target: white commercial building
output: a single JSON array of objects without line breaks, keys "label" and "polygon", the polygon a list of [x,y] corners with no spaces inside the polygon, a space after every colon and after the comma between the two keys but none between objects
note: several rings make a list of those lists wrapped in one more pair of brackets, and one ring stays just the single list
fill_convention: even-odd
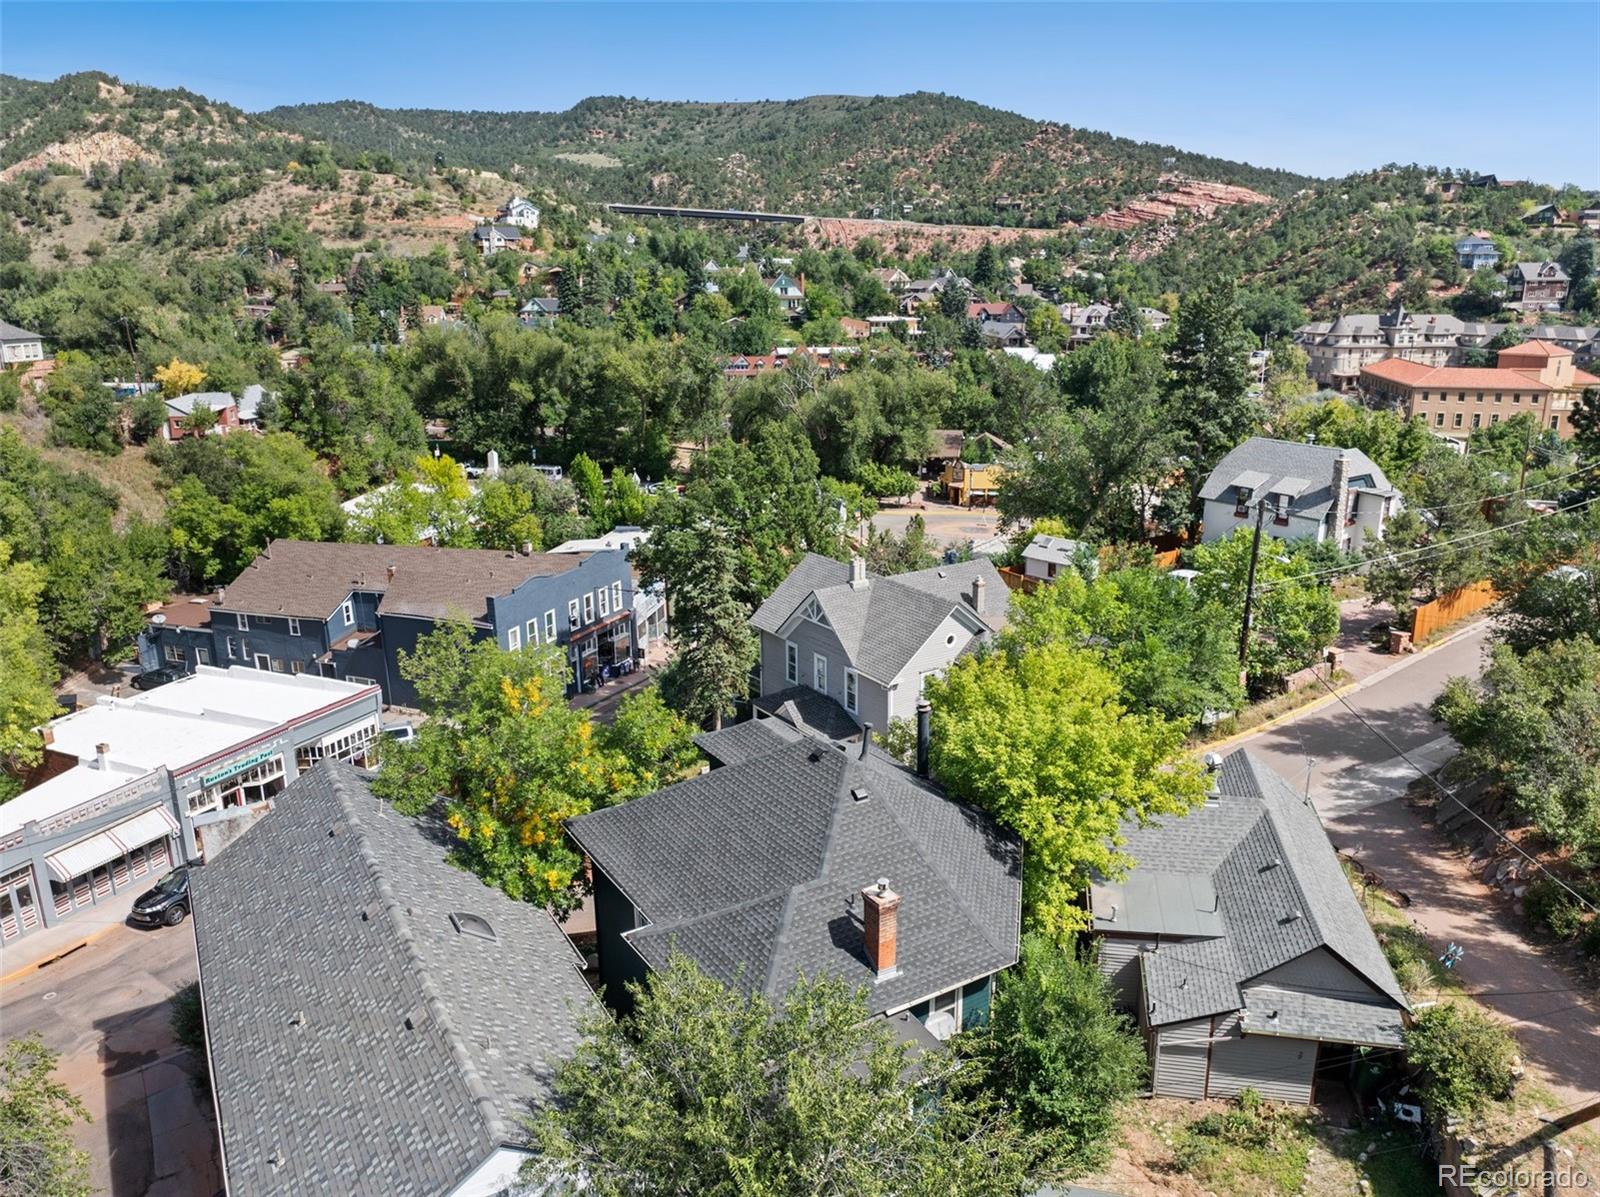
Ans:
[{"label": "white commercial building", "polygon": [[286,675],[237,666],[226,669],[201,666],[193,675],[153,691],[127,698],[103,697],[89,708],[53,721],[46,730],[45,778],[0,807],[0,942],[9,942],[41,927],[53,925],[132,887],[143,888],[172,865],[200,860],[247,826],[297,774],[327,756],[365,763],[380,733],[380,688],[306,674]]}]

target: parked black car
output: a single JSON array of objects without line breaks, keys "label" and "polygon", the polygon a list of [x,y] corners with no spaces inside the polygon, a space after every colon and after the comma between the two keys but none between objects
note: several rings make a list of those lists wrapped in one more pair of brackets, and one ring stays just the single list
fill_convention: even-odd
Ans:
[{"label": "parked black car", "polygon": [[129,918],[133,924],[146,926],[175,926],[181,923],[189,912],[190,902],[189,877],[187,868],[179,868],[168,873],[159,880],[155,887],[140,895],[134,903]]},{"label": "parked black car", "polygon": [[144,690],[150,690],[177,680],[183,675],[179,670],[164,667],[155,669],[145,670],[133,678],[131,684],[135,689]]}]

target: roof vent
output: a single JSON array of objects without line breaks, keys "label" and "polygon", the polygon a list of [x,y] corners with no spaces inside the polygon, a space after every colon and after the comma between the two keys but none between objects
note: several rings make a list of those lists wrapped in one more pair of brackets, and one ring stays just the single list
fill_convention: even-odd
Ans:
[{"label": "roof vent", "polygon": [[330,828],[329,833],[330,838],[337,837],[343,835],[346,830],[346,824],[342,821],[334,823]]},{"label": "roof vent", "polygon": [[374,921],[377,917],[381,910],[381,902],[374,901],[362,908],[361,915],[362,919],[369,922]]},{"label": "roof vent", "polygon": [[870,796],[870,792],[866,787],[860,786],[852,787],[850,792],[854,801],[859,802],[866,801]]},{"label": "roof vent", "polygon": [[282,1168],[287,1161],[285,1157],[281,1151],[275,1148],[267,1158],[267,1162],[275,1172]]},{"label": "roof vent", "polygon": [[1290,910],[1283,920],[1284,923],[1291,923],[1299,920],[1303,917],[1303,913],[1298,907]]},{"label": "roof vent", "polygon": [[1282,866],[1281,858],[1275,856],[1257,871],[1262,873],[1276,869]]},{"label": "roof vent", "polygon": [[497,936],[488,920],[479,915],[467,912],[452,912],[448,917],[457,932],[464,935],[470,935],[491,941],[497,941]]},{"label": "roof vent", "polygon": [[418,1030],[427,1020],[428,1016],[426,1006],[420,1003],[408,1011],[404,1020],[405,1027],[410,1030]]},{"label": "roof vent", "polygon": [[289,1025],[293,1027],[304,1027],[308,1021],[303,1010],[298,1010],[289,1018]]}]

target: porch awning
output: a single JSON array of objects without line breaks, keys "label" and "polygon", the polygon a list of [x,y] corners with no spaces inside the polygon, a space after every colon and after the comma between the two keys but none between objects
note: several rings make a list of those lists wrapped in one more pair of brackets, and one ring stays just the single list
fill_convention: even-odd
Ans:
[{"label": "porch awning", "polygon": [[165,838],[179,830],[178,824],[165,807],[154,807],[111,828],[108,833],[127,851],[131,851],[155,840]]},{"label": "porch awning", "polygon": [[108,832],[101,832],[48,856],[46,860],[47,867],[56,880],[66,883],[79,876],[124,854],[125,848]]}]

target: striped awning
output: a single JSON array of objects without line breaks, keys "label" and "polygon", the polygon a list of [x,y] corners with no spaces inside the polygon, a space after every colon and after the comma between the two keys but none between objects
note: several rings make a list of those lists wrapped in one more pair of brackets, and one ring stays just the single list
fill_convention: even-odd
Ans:
[{"label": "striped awning", "polygon": [[126,850],[107,832],[101,832],[46,857],[47,867],[56,880],[66,883],[79,876],[123,855]]},{"label": "striped awning", "polygon": [[154,807],[118,824],[47,856],[46,863],[52,875],[59,881],[65,883],[152,841],[164,838],[178,830],[178,824],[164,807]]},{"label": "striped awning", "polygon": [[131,851],[155,840],[165,838],[179,830],[179,825],[165,807],[154,807],[111,828],[108,833],[119,842],[125,851]]}]

